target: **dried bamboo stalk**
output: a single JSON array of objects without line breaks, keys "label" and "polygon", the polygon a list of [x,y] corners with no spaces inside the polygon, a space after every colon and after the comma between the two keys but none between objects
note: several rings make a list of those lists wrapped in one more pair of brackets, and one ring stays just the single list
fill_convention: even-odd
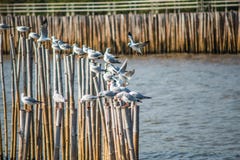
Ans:
[{"label": "dried bamboo stalk", "polygon": [[30,132],[31,118],[32,112],[31,110],[27,110],[26,113],[25,128],[24,132],[23,147],[22,159],[27,159],[27,155],[28,149],[29,145],[28,147],[29,141]]},{"label": "dried bamboo stalk", "polygon": [[0,70],[2,89],[2,96],[3,102],[4,118],[4,134],[5,134],[4,138],[5,146],[4,144],[5,152],[5,158],[8,159],[8,134],[7,117],[7,112],[6,95],[5,84],[4,73],[3,56],[2,43],[3,45],[3,35],[4,34],[0,33]]},{"label": "dried bamboo stalk", "polygon": [[18,153],[18,159],[21,160],[23,159],[23,154],[22,156],[23,152],[23,146],[24,136],[25,120],[25,114],[26,116],[25,110],[20,110],[20,123],[19,121],[20,127],[18,132],[19,138]]}]

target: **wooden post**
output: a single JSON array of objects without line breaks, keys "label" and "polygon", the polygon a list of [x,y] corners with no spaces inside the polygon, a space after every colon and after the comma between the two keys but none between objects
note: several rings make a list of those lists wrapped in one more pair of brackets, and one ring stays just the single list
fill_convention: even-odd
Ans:
[{"label": "wooden post", "polygon": [[2,133],[1,120],[0,121],[0,160],[3,160],[4,158],[3,154],[2,141]]},{"label": "wooden post", "polygon": [[54,160],[59,160],[59,156],[60,144],[60,136],[61,130],[62,114],[62,107],[61,109],[58,105],[59,108],[57,109],[56,118],[56,126],[55,131],[56,129],[55,134],[55,138],[54,143],[55,141],[54,150]]}]

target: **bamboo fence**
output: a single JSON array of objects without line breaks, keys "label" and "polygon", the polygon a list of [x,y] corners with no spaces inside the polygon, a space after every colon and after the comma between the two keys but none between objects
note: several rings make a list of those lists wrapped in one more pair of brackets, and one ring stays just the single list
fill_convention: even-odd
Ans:
[{"label": "bamboo fence", "polygon": [[[126,45],[129,41],[127,36],[128,32],[132,32],[135,41],[145,41],[149,40],[151,44],[144,48],[144,54],[155,53],[153,54],[162,53],[228,53],[239,53],[240,49],[240,11],[212,12],[176,13],[139,14],[128,14],[106,15],[86,15],[64,16],[0,16],[0,22],[3,22],[12,26],[17,26],[21,25],[32,26],[31,31],[39,33],[39,27],[42,19],[47,18],[48,24],[49,35],[54,36],[62,40],[71,44],[75,42],[86,45],[101,51],[110,46],[115,54],[136,54]],[[3,41],[3,51],[7,51],[9,47],[9,41]],[[18,36],[16,29],[12,28],[9,32],[13,34],[16,38]],[[16,46],[19,40],[15,39],[15,44]],[[8,34],[2,35],[6,38]]]},{"label": "bamboo fence", "polygon": [[[8,34],[5,40],[1,33],[0,38],[0,44],[4,41],[9,41],[10,47],[8,50],[11,56],[11,96],[3,98],[3,102],[12,107],[10,117],[0,118],[4,125],[3,131],[0,122],[0,132],[6,136],[0,135],[0,159],[55,159],[69,159],[73,160],[80,159],[89,159],[93,160],[104,159],[139,159],[138,144],[139,136],[139,106],[131,106],[138,109],[133,112],[128,108],[123,108],[119,102],[108,98],[99,98],[95,101],[82,103],[80,100],[84,94],[98,95],[99,92],[106,89],[108,83],[103,80],[102,73],[95,74],[90,71],[90,63],[100,66],[101,64],[85,58],[80,58],[76,56],[67,54],[57,51],[52,52],[47,48],[48,44],[38,44],[32,39],[27,38],[23,34],[19,36],[19,44],[14,44],[13,40],[16,38],[11,34]],[[42,101],[42,103],[34,106],[23,105],[18,94],[26,91],[27,95]],[[54,103],[52,97],[52,90],[56,90],[61,94],[65,95],[67,102],[63,103]],[[2,45],[0,46],[1,75],[7,74],[3,66]],[[7,134],[7,122],[11,119],[11,134]],[[4,76],[1,76],[1,83],[3,87],[7,87],[3,80]],[[7,104],[5,99],[11,99],[11,104]],[[5,108],[5,104],[0,106]],[[53,54],[51,58],[49,54]]]}]

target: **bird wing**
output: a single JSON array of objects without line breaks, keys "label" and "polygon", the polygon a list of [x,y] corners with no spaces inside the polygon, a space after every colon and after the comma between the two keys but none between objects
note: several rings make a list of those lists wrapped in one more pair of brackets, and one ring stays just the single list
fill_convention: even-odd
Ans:
[{"label": "bird wing", "polygon": [[131,43],[134,43],[133,37],[131,33],[132,32],[128,32],[128,38],[130,39]]},{"label": "bird wing", "polygon": [[150,41],[146,41],[144,42],[135,43],[134,45],[135,47],[142,48],[146,46],[146,45],[150,43]]}]

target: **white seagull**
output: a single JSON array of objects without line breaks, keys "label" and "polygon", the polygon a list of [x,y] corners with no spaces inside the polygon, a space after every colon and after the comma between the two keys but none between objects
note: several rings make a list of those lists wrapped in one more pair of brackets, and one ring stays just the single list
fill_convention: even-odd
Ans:
[{"label": "white seagull", "polygon": [[82,97],[80,101],[81,103],[85,102],[89,102],[97,99],[98,97],[99,96],[95,96],[93,95],[88,94],[83,96]]},{"label": "white seagull", "polygon": [[40,35],[34,32],[30,32],[28,36],[30,38],[35,39],[39,39]]},{"label": "white seagull", "polygon": [[116,98],[118,98],[120,100],[124,101],[126,103],[137,102],[141,102],[141,100],[140,100],[128,93],[124,91],[121,91],[123,92],[118,92],[120,93],[116,94]]},{"label": "white seagull", "polygon": [[4,23],[0,23],[0,30],[6,30],[12,27],[13,26],[10,26]]},{"label": "white seagull", "polygon": [[53,98],[54,102],[58,103],[62,103],[66,102],[66,100],[62,95],[57,92],[57,90],[55,90],[54,93]]},{"label": "white seagull", "polygon": [[64,42],[60,40],[59,39],[58,44],[61,50],[65,50],[63,51],[70,50],[72,48],[71,45],[67,44],[69,43],[64,43]]},{"label": "white seagull", "polygon": [[24,96],[24,93],[21,93],[21,101],[25,104],[29,105],[33,105],[38,104],[43,102],[37,100],[33,98],[28,96]]},{"label": "white seagull", "polygon": [[77,43],[74,43],[73,46],[73,52],[79,56],[82,56],[86,54],[83,50],[82,47],[81,49]]},{"label": "white seagull", "polygon": [[152,98],[148,96],[144,96],[144,95],[140,93],[135,91],[132,91],[128,93],[130,94],[138,99],[141,99],[139,100],[144,99],[150,99]]},{"label": "white seagull", "polygon": [[101,52],[90,49],[89,48],[87,52],[88,56],[88,59],[90,59],[94,60],[102,58],[102,56],[103,56]]},{"label": "white seagull", "polygon": [[101,66],[95,65],[92,63],[90,63],[90,71],[96,73],[97,74],[101,72],[105,72],[107,70],[102,69]]},{"label": "white seagull", "polygon": [[104,90],[104,91],[99,92],[98,96],[99,94],[99,98],[100,97],[112,98],[117,94],[115,92],[111,91]]},{"label": "white seagull", "polygon": [[129,31],[128,36],[130,40],[130,43],[129,41],[128,46],[132,48],[134,50],[140,53],[140,54],[144,54],[142,52],[142,48],[143,48],[148,44],[149,44],[150,41],[148,41],[136,43],[134,41],[131,33]]},{"label": "white seagull", "polygon": [[117,58],[117,57],[111,54],[110,53],[110,48],[107,48],[104,54],[104,56],[103,60],[107,63],[121,63]]},{"label": "white seagull", "polygon": [[48,36],[48,31],[47,27],[48,27],[47,19],[46,19],[41,23],[40,32],[40,37],[37,41],[37,42],[41,42],[50,41],[51,40]]},{"label": "white seagull", "polygon": [[30,27],[24,26],[17,26],[16,29],[20,32],[25,32],[29,31]]}]

